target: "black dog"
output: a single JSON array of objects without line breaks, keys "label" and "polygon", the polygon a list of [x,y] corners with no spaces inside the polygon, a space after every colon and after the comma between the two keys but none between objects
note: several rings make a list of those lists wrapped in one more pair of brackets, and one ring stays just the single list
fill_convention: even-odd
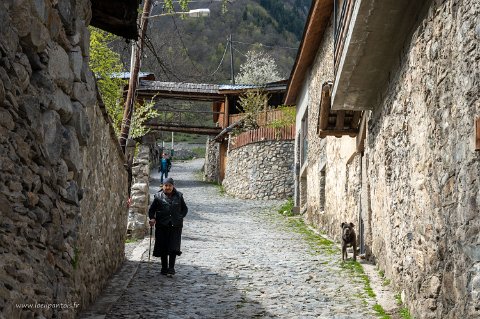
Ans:
[{"label": "black dog", "polygon": [[348,258],[347,257],[347,246],[352,246],[353,248],[353,258],[356,262],[356,235],[354,229],[353,230],[354,224],[352,223],[343,223],[341,224],[342,230],[342,261],[343,261]]}]

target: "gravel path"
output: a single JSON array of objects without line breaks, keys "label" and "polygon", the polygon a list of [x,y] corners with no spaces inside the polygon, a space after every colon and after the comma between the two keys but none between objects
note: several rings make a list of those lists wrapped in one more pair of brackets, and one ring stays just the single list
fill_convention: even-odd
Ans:
[{"label": "gravel path", "polygon": [[[128,270],[125,275],[117,274],[96,303],[80,318],[300,318],[376,318],[372,309],[375,299],[367,296],[364,280],[341,262],[341,255],[337,248],[332,249],[312,248],[304,234],[291,227],[291,220],[277,213],[280,202],[244,200],[237,199],[221,194],[219,188],[214,185],[198,181],[196,175],[203,163],[203,159],[185,162],[174,162],[170,177],[174,178],[178,190],[183,192],[189,211],[184,223],[182,242],[183,255],[177,258],[176,274],[172,279],[160,275],[160,258],[153,258],[148,264],[148,238],[135,244],[127,244]],[[158,190],[158,174],[153,170],[151,185],[151,194]]]}]

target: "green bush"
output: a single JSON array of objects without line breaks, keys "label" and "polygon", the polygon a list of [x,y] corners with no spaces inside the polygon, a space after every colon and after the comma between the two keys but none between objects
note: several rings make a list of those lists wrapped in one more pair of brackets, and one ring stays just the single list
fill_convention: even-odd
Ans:
[{"label": "green bush", "polygon": [[278,210],[279,213],[283,215],[289,216],[293,216],[293,209],[294,203],[293,198],[289,198],[286,203],[283,204]]}]

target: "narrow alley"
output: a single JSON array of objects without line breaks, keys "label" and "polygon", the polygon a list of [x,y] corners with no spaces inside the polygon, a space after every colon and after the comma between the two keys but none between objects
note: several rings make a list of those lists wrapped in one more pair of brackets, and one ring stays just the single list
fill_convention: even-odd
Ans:
[{"label": "narrow alley", "polygon": [[[364,318],[375,317],[372,307],[376,300],[368,296],[364,280],[346,265],[355,265],[349,261],[342,266],[340,250],[330,247],[310,246],[304,234],[294,228],[287,218],[277,212],[281,202],[242,200],[223,195],[218,187],[198,180],[196,174],[203,163],[203,158],[174,164],[171,174],[179,191],[183,192],[189,211],[185,221],[182,242],[183,255],[178,258],[176,269],[178,274],[171,278],[160,275],[160,260],[152,257],[148,264],[148,237],[139,243],[127,244],[126,252],[128,260],[118,274],[114,276],[95,304],[82,314],[79,318],[217,318]],[[157,191],[159,186],[158,173],[153,169],[150,193]]]}]

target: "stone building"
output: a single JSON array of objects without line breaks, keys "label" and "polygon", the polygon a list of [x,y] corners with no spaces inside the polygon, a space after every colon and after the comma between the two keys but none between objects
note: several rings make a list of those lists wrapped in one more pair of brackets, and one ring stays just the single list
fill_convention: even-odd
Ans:
[{"label": "stone building", "polygon": [[76,312],[85,307],[96,297],[108,278],[124,260],[124,244],[127,215],[127,173],[124,167],[125,159],[118,144],[104,107],[98,99],[94,76],[89,68],[89,33],[87,26],[91,24],[128,38],[135,38],[138,1],[101,1],[75,0],[60,1],[40,0],[7,0],[0,3],[0,250],[0,318],[74,318]]},{"label": "stone building", "polygon": [[355,223],[362,253],[375,262],[401,295],[404,303],[416,318],[476,318],[480,316],[480,179],[479,124],[480,108],[478,84],[479,78],[479,22],[480,2],[472,0],[421,1],[315,0],[312,5],[297,58],[291,74],[285,103],[297,105],[297,115],[295,147],[295,204],[308,222],[340,241],[341,222],[347,221]]}]

